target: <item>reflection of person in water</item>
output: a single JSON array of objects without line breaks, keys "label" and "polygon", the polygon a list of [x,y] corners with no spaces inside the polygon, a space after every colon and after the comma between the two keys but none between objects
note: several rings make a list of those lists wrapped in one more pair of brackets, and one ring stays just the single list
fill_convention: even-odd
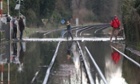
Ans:
[{"label": "reflection of person in water", "polygon": [[69,60],[71,57],[71,50],[69,49],[67,49],[67,59]]},{"label": "reflection of person in water", "polygon": [[17,56],[17,43],[12,43],[13,51],[12,57],[12,61],[15,61],[15,59]]},{"label": "reflection of person in water", "polygon": [[17,47],[16,43],[11,44],[13,45],[13,55],[17,55]]},{"label": "reflection of person in water", "polygon": [[23,67],[23,62],[24,54],[23,45],[21,41],[20,44],[20,48],[19,57],[19,61],[20,61],[18,70],[21,71],[22,71]]},{"label": "reflection of person in water", "polygon": [[112,57],[112,59],[116,65],[119,61],[120,59],[120,53],[114,50],[111,55]]},{"label": "reflection of person in water", "polygon": [[67,43],[68,47],[67,48],[67,59],[69,60],[71,57],[71,44]]}]

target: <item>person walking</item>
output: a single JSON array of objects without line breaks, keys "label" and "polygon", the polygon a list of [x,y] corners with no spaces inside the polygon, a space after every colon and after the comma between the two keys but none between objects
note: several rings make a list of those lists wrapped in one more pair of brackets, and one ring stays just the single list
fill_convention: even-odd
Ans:
[{"label": "person walking", "polygon": [[67,40],[70,35],[73,41],[73,37],[71,31],[71,27],[69,19],[66,24],[67,26]]},{"label": "person walking", "polygon": [[23,23],[23,19],[24,18],[20,17],[18,22],[20,33],[20,39],[22,39],[23,35],[23,31],[25,28],[24,21]]},{"label": "person walking", "polygon": [[115,15],[113,19],[111,20],[110,24],[113,29],[112,30],[111,36],[110,39],[111,43],[112,41],[112,37],[115,36],[115,40],[117,40],[117,37],[119,32],[120,26],[120,22],[117,16]]}]

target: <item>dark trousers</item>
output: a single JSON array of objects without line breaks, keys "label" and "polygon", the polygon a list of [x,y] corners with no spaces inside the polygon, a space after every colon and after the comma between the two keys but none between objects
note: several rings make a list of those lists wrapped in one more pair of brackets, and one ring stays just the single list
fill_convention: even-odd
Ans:
[{"label": "dark trousers", "polygon": [[22,39],[23,35],[23,30],[20,30],[20,39]]},{"label": "dark trousers", "polygon": [[70,30],[67,30],[67,40],[70,35],[72,39],[73,39],[73,38],[72,34]]},{"label": "dark trousers", "polygon": [[12,36],[14,39],[17,38],[17,28],[15,26],[13,29],[13,36]]}]

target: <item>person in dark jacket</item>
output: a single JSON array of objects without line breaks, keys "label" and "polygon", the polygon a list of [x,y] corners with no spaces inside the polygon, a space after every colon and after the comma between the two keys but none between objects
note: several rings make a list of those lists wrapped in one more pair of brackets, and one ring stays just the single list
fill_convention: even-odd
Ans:
[{"label": "person in dark jacket", "polygon": [[70,35],[73,41],[73,37],[71,31],[71,26],[69,20],[68,20],[66,24],[67,26],[67,40]]},{"label": "person in dark jacket", "polygon": [[112,30],[111,37],[110,38],[111,43],[112,41],[112,37],[115,36],[115,40],[117,40],[118,33],[120,28],[120,22],[117,16],[115,15],[113,19],[114,20],[111,20],[110,24],[113,29]]},{"label": "person in dark jacket", "polygon": [[9,23],[11,19],[6,13],[5,18],[6,16],[6,21]]},{"label": "person in dark jacket", "polygon": [[20,17],[18,22],[20,33],[20,39],[22,39],[24,28],[25,30],[25,26],[23,20],[23,19],[24,18]]},{"label": "person in dark jacket", "polygon": [[13,17],[12,22],[13,32],[12,37],[13,39],[17,38],[17,23],[16,25],[17,21],[17,17]]}]

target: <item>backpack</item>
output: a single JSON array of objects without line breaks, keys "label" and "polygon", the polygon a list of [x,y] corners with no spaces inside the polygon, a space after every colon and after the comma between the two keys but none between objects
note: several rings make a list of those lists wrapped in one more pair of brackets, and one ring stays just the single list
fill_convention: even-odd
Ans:
[{"label": "backpack", "polygon": [[120,24],[119,20],[117,19],[113,19],[111,22],[111,26],[114,28],[119,28]]}]

